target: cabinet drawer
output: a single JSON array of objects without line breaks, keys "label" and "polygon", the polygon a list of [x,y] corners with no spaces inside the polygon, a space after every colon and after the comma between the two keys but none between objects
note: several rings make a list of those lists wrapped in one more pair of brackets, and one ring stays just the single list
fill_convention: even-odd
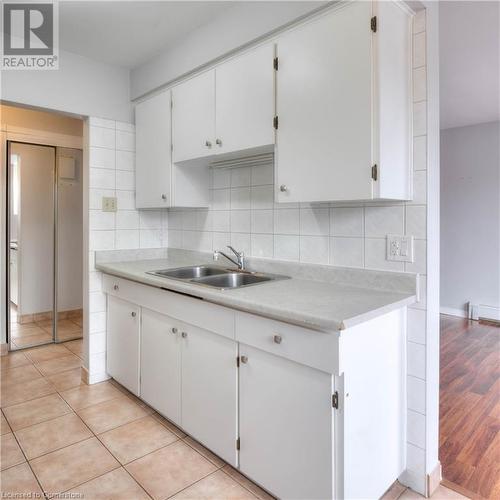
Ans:
[{"label": "cabinet drawer", "polygon": [[133,303],[190,324],[216,333],[234,340],[234,311],[231,309],[177,293],[134,282],[129,280],[103,274],[103,291],[109,295],[116,296]]},{"label": "cabinet drawer", "polygon": [[293,361],[334,374],[338,374],[338,332],[320,332],[261,317],[246,313],[236,312],[235,336],[238,341],[276,355],[281,356]]}]

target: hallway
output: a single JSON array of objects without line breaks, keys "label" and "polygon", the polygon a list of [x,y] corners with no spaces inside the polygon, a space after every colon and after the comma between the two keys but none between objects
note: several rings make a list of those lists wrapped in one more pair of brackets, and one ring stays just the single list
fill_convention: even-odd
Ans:
[{"label": "hallway", "polygon": [[500,326],[441,315],[440,384],[440,443],[439,456],[443,470],[443,478],[468,491],[483,498],[500,498]]}]

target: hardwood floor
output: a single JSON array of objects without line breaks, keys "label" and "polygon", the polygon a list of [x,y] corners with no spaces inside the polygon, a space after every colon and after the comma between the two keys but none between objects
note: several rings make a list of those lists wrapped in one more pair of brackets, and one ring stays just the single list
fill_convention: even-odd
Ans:
[{"label": "hardwood floor", "polygon": [[443,478],[469,491],[479,498],[500,499],[500,327],[494,325],[442,315],[441,319],[440,378],[440,446],[439,453],[443,471]]}]

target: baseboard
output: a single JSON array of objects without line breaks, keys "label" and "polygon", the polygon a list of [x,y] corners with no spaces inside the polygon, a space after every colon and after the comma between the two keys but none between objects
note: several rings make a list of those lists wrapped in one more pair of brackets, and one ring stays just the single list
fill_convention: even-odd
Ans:
[{"label": "baseboard", "polygon": [[89,383],[89,375],[88,370],[84,367],[82,365],[81,370],[81,381],[88,385]]},{"label": "baseboard", "polygon": [[441,464],[439,460],[432,472],[427,475],[427,496],[431,498],[433,494],[442,482],[442,469]]},{"label": "baseboard", "polygon": [[457,317],[463,318],[467,318],[468,314],[466,310],[464,309],[460,309],[445,307],[441,307],[440,309],[440,313],[444,315],[456,316]]},{"label": "baseboard", "polygon": [[1,344],[0,345],[0,356],[4,356],[8,354],[9,350],[8,348],[8,344],[7,343],[3,343]]}]

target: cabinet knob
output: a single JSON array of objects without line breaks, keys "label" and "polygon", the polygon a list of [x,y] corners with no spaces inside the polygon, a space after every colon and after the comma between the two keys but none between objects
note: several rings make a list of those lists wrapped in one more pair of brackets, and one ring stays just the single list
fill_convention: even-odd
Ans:
[{"label": "cabinet knob", "polygon": [[288,189],[286,185],[282,184],[280,187],[280,191],[282,192],[286,192]]},{"label": "cabinet knob", "polygon": [[161,196],[162,200],[167,200],[167,195],[166,194],[162,194]]},{"label": "cabinet knob", "polygon": [[177,334],[178,333],[178,329],[176,327],[172,327],[171,329],[171,333],[173,334]]},{"label": "cabinet knob", "polygon": [[282,337],[279,335],[274,335],[273,339],[275,344],[281,344],[282,340]]},{"label": "cabinet knob", "polygon": [[240,359],[241,363],[246,364],[248,361],[248,357],[244,355],[240,357]]},{"label": "cabinet knob", "polygon": [[220,146],[222,146],[222,140],[218,138],[217,140],[216,138],[216,144]]},{"label": "cabinet knob", "polygon": [[119,290],[119,287],[116,283],[113,287],[113,288],[115,291]]},{"label": "cabinet knob", "polygon": [[212,142],[208,140],[206,140],[205,145],[206,147],[211,148],[212,146]]},{"label": "cabinet knob", "polygon": [[187,332],[182,332],[181,334],[182,338],[186,338],[188,336]]},{"label": "cabinet knob", "polygon": [[131,311],[131,316],[135,318],[137,314],[136,313],[134,310],[132,313]]}]

